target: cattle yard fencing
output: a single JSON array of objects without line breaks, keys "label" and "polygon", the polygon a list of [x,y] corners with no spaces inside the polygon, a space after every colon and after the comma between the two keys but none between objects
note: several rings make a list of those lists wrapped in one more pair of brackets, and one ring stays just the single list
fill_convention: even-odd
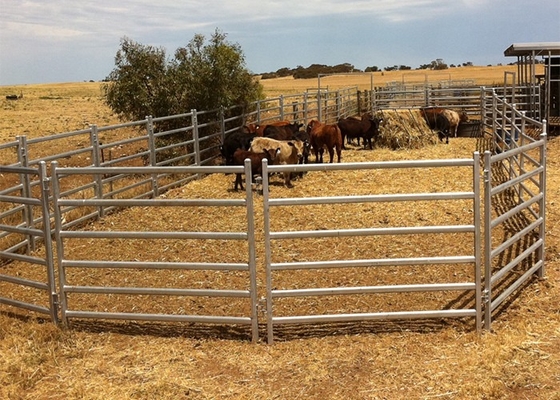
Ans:
[{"label": "cattle yard fencing", "polygon": [[[254,234],[250,175],[245,166],[221,167],[214,165],[224,136],[251,120],[334,118],[355,112],[359,101],[350,91],[335,94],[319,93],[314,97],[304,94],[301,101],[288,96],[267,100],[257,105],[254,112],[244,113],[236,107],[157,118],[148,117],[144,120],[106,127],[91,126],[87,129],[29,140],[24,136],[0,145],[0,153],[7,164],[0,167],[3,180],[0,192],[1,303],[47,315],[56,323],[81,318],[133,319],[249,325],[253,341],[258,339],[258,305],[253,248],[257,245]],[[457,167],[472,168],[473,190],[440,194],[452,201],[468,201],[483,205],[484,246],[475,245],[480,239],[477,218],[461,226],[364,228],[324,231],[274,231],[270,229],[271,213],[282,206],[297,207],[305,203],[356,203],[398,204],[423,200],[435,202],[439,195],[429,193],[361,196],[339,196],[316,199],[273,199],[263,188],[266,258],[266,319],[268,341],[273,342],[275,329],[289,324],[433,317],[474,317],[477,327],[490,329],[492,317],[513,293],[525,285],[535,275],[544,275],[546,159],[546,124],[526,115],[517,95],[508,97],[498,90],[480,90],[478,103],[485,134],[492,139],[492,151],[484,153],[484,196],[477,189],[478,154],[470,160],[427,161],[431,168],[454,162]],[[272,258],[275,243],[297,236],[320,239],[331,236],[371,238],[436,232],[444,234],[467,233],[473,236],[472,253],[455,256],[432,256],[408,259],[404,257],[314,261],[307,267],[296,262],[280,262]],[[472,275],[466,281],[434,284],[298,288],[278,289],[273,284],[281,272],[302,268],[306,270],[341,269],[377,270],[389,264],[399,268],[411,263],[471,265]],[[245,243],[247,259],[233,263],[225,258],[207,264],[202,261],[154,261],[86,260],[73,257],[66,246],[69,241],[113,241],[125,243],[143,238],[158,241],[219,239],[227,243]],[[113,212],[141,207],[184,208],[214,206],[243,210],[248,228],[242,231],[177,232],[167,230],[100,232],[85,228],[87,224]],[[366,294],[375,296],[384,293],[431,293],[456,290],[469,292],[473,302],[460,309],[446,309],[334,313],[327,315],[277,315],[275,306],[290,298],[324,297],[330,294],[345,296]],[[238,288],[218,288],[152,287],[140,284],[136,285],[82,283],[76,280],[76,273],[102,275],[101,270],[123,270],[178,271],[183,274],[199,271],[225,273],[233,270],[247,275]],[[97,296],[122,296],[147,297],[231,299],[243,301],[241,315],[203,313],[197,316],[179,305],[174,313],[146,313],[116,308],[107,310],[90,309]],[[245,173],[247,193],[244,200],[234,201],[223,199],[173,200],[160,197],[166,191],[209,173],[226,173]],[[428,166],[419,161],[398,164],[271,166],[263,165],[268,173],[291,169],[295,172],[353,168],[403,168]],[[45,280],[25,277],[22,272],[40,268]],[[77,297],[83,298],[89,308],[72,301]],[[17,297],[19,288],[25,288],[23,297]],[[177,136],[184,138],[177,142],[168,139]],[[63,148],[64,142],[71,142],[72,148]],[[11,264],[21,265],[16,272]],[[128,138],[113,141],[114,136]],[[480,260],[480,247],[485,252]]]},{"label": "cattle yard fencing", "polygon": [[[13,290],[3,290],[0,294],[0,303],[35,312],[49,316],[52,321],[57,321],[57,313],[58,295],[56,287],[54,269],[53,246],[51,235],[51,223],[49,209],[49,195],[50,191],[45,162],[41,162],[37,169],[29,167],[10,167],[0,166],[0,176],[7,177],[11,175],[18,175],[22,182],[18,189],[21,193],[12,195],[0,194],[0,203],[13,205],[11,209],[5,212],[2,206],[2,221],[0,225],[0,230],[24,237],[23,241],[15,244],[5,249],[0,250],[1,266],[12,261],[24,262],[27,267],[17,271],[13,274],[0,273],[0,282],[5,284],[5,288],[19,288],[16,293],[22,290],[34,293],[34,297],[23,299],[16,295],[10,296]],[[5,224],[3,220],[15,215],[20,215],[22,223],[14,225]],[[39,190],[32,190],[30,183],[32,179],[37,179],[40,184]],[[43,255],[35,254],[38,245],[39,240],[44,250]],[[44,280],[38,281],[36,276],[43,276]]]},{"label": "cattle yard fencing", "polygon": [[[540,104],[540,95],[537,87],[536,93],[534,87],[516,86],[507,86],[503,87],[490,88],[482,87],[447,87],[435,88],[430,86],[416,87],[399,86],[395,88],[391,86],[376,88],[372,96],[373,100],[373,109],[403,109],[425,107],[440,107],[463,111],[475,119],[479,119],[486,99],[490,99],[493,91],[502,98],[513,100],[519,110],[535,110],[534,104]],[[532,118],[539,119],[539,114],[531,114]]]},{"label": "cattle yard fencing", "polygon": [[[265,254],[267,309],[267,335],[269,344],[274,341],[274,327],[285,324],[309,324],[374,320],[470,317],[475,319],[476,330],[480,328],[482,319],[482,287],[481,274],[480,165],[479,154],[475,152],[473,159],[433,160],[332,164],[323,164],[300,167],[277,165],[268,166],[263,160],[263,198],[265,213]],[[268,188],[268,173],[291,171],[297,172],[357,170],[396,170],[405,175],[412,169],[443,168],[469,168],[472,179],[470,191],[454,192],[394,193],[390,194],[330,196],[310,198],[272,198]],[[392,226],[340,229],[322,229],[318,227],[310,230],[298,230],[296,225],[279,232],[270,228],[274,223],[272,209],[278,207],[302,207],[338,204],[349,206],[353,204],[373,204],[379,207],[395,207],[399,204],[407,204],[406,208],[413,209],[416,202],[433,202],[433,207],[442,200],[468,202],[473,211],[470,223],[443,226],[425,225]],[[441,235],[464,234],[469,235],[471,244],[463,255],[443,256],[435,254],[438,249],[434,244],[431,250],[434,254],[424,254],[418,257],[387,257],[372,259],[340,259],[333,253],[324,253],[324,259],[317,261],[277,261],[273,254],[281,254],[282,240],[298,240],[353,237],[357,241],[362,241],[369,237],[373,243],[381,236],[396,236],[407,235],[418,236],[436,234]],[[427,293],[456,291],[475,300],[463,308],[442,307],[437,309],[418,309],[402,311],[375,310],[371,312],[357,313],[339,309],[339,313],[314,315],[275,315],[275,303],[288,298],[299,298],[300,302],[313,301],[316,297],[370,295],[377,296],[389,293]],[[298,271],[336,269],[341,271],[356,268],[364,271],[389,266],[400,278],[398,284],[351,286],[341,284],[335,287],[319,287],[313,282],[309,282],[314,287],[304,287],[298,278]],[[444,265],[450,266],[468,264],[471,272],[468,280],[451,282],[442,277],[440,283],[403,283],[404,272],[398,272],[406,266]],[[293,279],[288,279],[290,287],[278,289],[274,276],[286,270]],[[278,218],[285,218],[283,213],[277,213]],[[320,218],[317,223],[322,224]]]},{"label": "cattle yard fencing", "polygon": [[526,112],[518,110],[515,105],[492,93],[492,116],[486,125],[493,133],[493,151],[485,151],[484,162],[485,245],[485,283],[484,294],[486,309],[484,325],[486,329],[491,329],[492,313],[499,309],[514,291],[527,284],[533,276],[543,277],[545,272],[546,163],[546,121],[538,121],[526,116]]},{"label": "cattle yard fencing", "polygon": [[[254,215],[250,161],[246,159],[244,167],[135,167],[69,168],[59,168],[55,162],[52,166],[52,175],[55,225],[54,234],[57,246],[57,257],[60,297],[61,320],[66,325],[71,318],[92,319],[184,322],[210,324],[250,325],[252,341],[258,340],[257,309],[257,297]],[[156,175],[160,174],[187,175],[218,173],[242,172],[245,176],[245,199],[110,199],[73,199],[63,195],[60,189],[63,178],[75,175]],[[162,207],[172,207],[176,209],[183,207],[198,207],[202,213],[206,207],[222,207],[228,214],[233,207],[245,209],[245,228],[237,232],[229,230],[212,231],[208,230],[187,231],[181,230],[171,231],[141,230],[114,231],[110,227],[78,230],[65,229],[62,223],[62,211],[65,207],[118,208],[122,210],[140,206],[147,210],[156,210]],[[196,260],[191,261],[119,260],[118,252],[111,256],[109,249],[105,260],[74,259],[67,248],[69,242],[88,242],[120,240],[122,246],[127,246],[136,239],[145,242],[143,246],[153,248],[153,252],[157,253],[155,242],[169,240],[180,242],[195,240],[201,241],[244,242],[248,245],[244,262],[235,263],[225,260],[212,262]],[[138,287],[125,284],[127,279],[118,277],[123,270],[152,271],[178,271],[182,276],[195,272],[203,272],[207,280],[212,280],[207,275],[233,271],[246,273],[244,288],[187,287],[185,281],[195,286],[195,279],[181,279],[183,285],[171,288],[169,280],[163,279],[159,287],[149,286]],[[138,297],[138,302],[147,302],[147,297],[180,298],[183,305],[177,307],[181,312],[163,314],[117,310],[118,302],[114,301],[110,310],[100,310],[96,308],[98,296],[113,296],[117,298],[124,295]],[[184,299],[201,297],[243,299],[247,302],[246,315],[241,316],[217,314],[218,310],[211,314],[192,314],[193,306],[190,313],[184,311]],[[113,270],[110,285],[80,283],[74,272],[88,270],[92,280],[98,279],[94,273],[103,270]],[[71,302],[73,296],[93,296],[89,309],[83,309],[88,302]],[[219,248],[214,251],[220,253]]]}]

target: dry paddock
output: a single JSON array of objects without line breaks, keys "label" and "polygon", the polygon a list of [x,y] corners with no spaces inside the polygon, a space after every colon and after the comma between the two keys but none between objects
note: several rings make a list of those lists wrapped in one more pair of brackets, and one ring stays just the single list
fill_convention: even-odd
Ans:
[{"label": "dry paddock", "polygon": [[[550,233],[548,278],[532,284],[519,294],[497,316],[493,333],[476,334],[472,319],[354,323],[350,324],[299,325],[280,330],[274,346],[250,344],[248,329],[179,324],[85,321],[73,321],[68,329],[60,329],[7,307],[0,308],[1,398],[183,398],[278,399],[341,398],[395,399],[406,398],[559,398],[555,388],[560,387],[560,318],[558,308],[558,273],[556,234]],[[314,208],[278,209],[272,217],[272,229],[323,229],[471,223],[473,212],[470,202],[417,203],[414,207],[361,204]],[[399,171],[313,172],[294,182],[294,189],[281,186],[279,177],[273,177],[271,190],[274,197],[471,190],[469,169],[442,169],[426,171]],[[275,262],[323,260],[326,254],[340,258],[371,258],[469,254],[472,241],[468,235],[447,236],[435,235],[420,240],[409,237],[390,237],[367,240],[346,239],[282,242],[273,255]],[[237,244],[160,241],[74,240],[65,251],[70,258],[163,261],[214,261],[226,253],[234,263],[246,258],[246,246]],[[275,288],[379,284],[452,282],[472,279],[472,267],[444,266],[365,270],[294,271],[275,277]],[[138,230],[196,230],[202,226],[235,231],[244,229],[243,211],[132,208],[109,216],[85,229]],[[313,313],[391,311],[419,308],[472,306],[472,297],[454,293],[362,296],[305,302],[290,300],[278,305],[277,313]],[[186,284],[199,288],[225,283],[246,289],[246,275],[233,273],[155,271],[77,270],[68,277],[70,283],[180,287]],[[248,313],[246,302],[169,298],[140,299],[135,296],[73,296],[70,303],[84,308],[111,311],[212,313],[215,308],[226,314]],[[483,151],[486,144],[480,139],[452,139],[449,145],[438,143],[419,149],[393,151],[386,149],[343,151],[343,162],[456,158],[470,158],[475,150]],[[212,175],[164,195],[173,198],[197,196],[239,198],[243,193],[232,191],[234,176]],[[258,284],[264,288],[264,248],[257,247]],[[262,211],[255,193],[257,237],[262,237]],[[558,194],[557,178],[549,179],[549,191]],[[16,263],[2,267],[7,273],[23,267]],[[546,223],[555,223],[555,209]],[[554,140],[548,147],[559,148]]]}]

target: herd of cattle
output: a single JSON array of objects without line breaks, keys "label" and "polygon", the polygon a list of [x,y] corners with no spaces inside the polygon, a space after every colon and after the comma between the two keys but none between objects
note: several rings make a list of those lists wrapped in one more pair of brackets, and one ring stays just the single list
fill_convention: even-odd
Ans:
[{"label": "herd of cattle", "polygon": [[[301,123],[285,121],[272,122],[267,124],[248,124],[233,132],[228,133],[225,137],[220,150],[226,165],[243,165],[246,158],[251,159],[252,175],[260,175],[262,171],[262,161],[265,157],[270,164],[297,164],[308,163],[312,152],[317,163],[322,163],[325,150],[329,153],[329,162],[333,163],[336,151],[337,162],[341,162],[341,150],[346,149],[345,142],[350,143],[353,139],[362,140],[364,148],[373,149],[372,141],[378,137],[380,125],[384,120],[367,112],[359,118],[351,117],[339,119],[336,124],[325,124],[315,120],[310,121],[304,129]],[[424,107],[420,111],[430,129],[435,130],[442,141],[445,137],[447,144],[450,133],[456,137],[459,124],[468,120],[466,113],[437,107]],[[287,171],[284,175],[284,184],[288,187],[292,187],[291,180],[293,175]],[[243,188],[241,174],[237,174],[234,189]]]}]

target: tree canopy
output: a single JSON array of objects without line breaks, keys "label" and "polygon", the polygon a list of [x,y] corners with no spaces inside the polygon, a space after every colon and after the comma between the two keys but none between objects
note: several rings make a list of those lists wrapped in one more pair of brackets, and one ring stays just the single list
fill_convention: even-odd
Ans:
[{"label": "tree canopy", "polygon": [[246,105],[263,97],[263,88],[246,67],[244,55],[239,45],[228,42],[224,33],[216,30],[208,41],[202,34],[196,34],[187,45],[176,50],[173,58],[169,59],[164,48],[140,44],[126,37],[122,38],[115,59],[115,67],[108,76],[103,87],[106,102],[112,110],[124,120],[139,120],[151,115],[156,117],[189,113],[191,109],[204,110],[212,110],[223,106]]}]

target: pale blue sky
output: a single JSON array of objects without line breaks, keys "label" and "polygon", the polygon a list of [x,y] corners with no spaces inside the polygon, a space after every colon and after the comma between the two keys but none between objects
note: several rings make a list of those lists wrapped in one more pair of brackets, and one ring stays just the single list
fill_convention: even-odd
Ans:
[{"label": "pale blue sky", "polygon": [[198,0],[95,0],[0,0],[0,85],[100,80],[106,77],[114,67],[114,58],[123,35],[140,43],[164,47],[170,57],[178,47],[185,46],[197,32],[209,37],[216,28],[227,34],[227,40],[240,45],[245,55],[248,69],[255,73],[275,71],[283,67],[309,66],[314,63],[331,65],[349,63],[360,69],[375,65],[381,68],[396,65],[407,65],[414,68],[440,58],[448,64],[461,64],[465,62],[483,65],[514,62],[515,58],[505,58],[502,53],[511,43],[560,41],[560,0],[400,0],[315,0],[295,1],[240,0],[234,1]]}]

